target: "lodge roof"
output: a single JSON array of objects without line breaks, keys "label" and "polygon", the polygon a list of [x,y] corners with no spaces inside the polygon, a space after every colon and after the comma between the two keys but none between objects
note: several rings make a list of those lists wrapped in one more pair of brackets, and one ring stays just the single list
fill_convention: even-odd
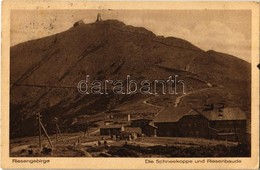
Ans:
[{"label": "lodge roof", "polygon": [[125,126],[124,129],[124,131],[132,131],[141,130],[141,127],[127,126]]},{"label": "lodge roof", "polygon": [[246,120],[246,115],[244,111],[237,107],[231,108],[216,109],[208,111],[199,111],[195,110],[185,107],[166,107],[162,109],[155,118],[153,122],[157,123],[162,122],[178,122],[182,117],[190,115],[201,115],[205,117],[207,119],[211,121],[226,120]]},{"label": "lodge roof", "polygon": [[149,127],[150,126],[153,128],[157,129],[158,127],[151,123],[149,123]]},{"label": "lodge roof", "polygon": [[125,125],[121,124],[112,124],[108,125],[104,125],[99,128],[101,129],[119,129],[123,127]]},{"label": "lodge roof", "polygon": [[153,122],[176,122],[180,119],[185,115],[196,115],[199,113],[189,108],[185,107],[166,107],[162,109],[155,118]]},{"label": "lodge roof", "polygon": [[139,118],[133,119],[130,121],[152,121],[152,118],[147,117],[145,118]]}]

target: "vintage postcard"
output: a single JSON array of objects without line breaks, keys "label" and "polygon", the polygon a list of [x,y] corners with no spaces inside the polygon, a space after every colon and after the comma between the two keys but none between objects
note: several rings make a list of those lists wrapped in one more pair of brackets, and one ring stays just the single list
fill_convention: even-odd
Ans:
[{"label": "vintage postcard", "polygon": [[259,4],[255,2],[98,2],[73,1],[3,1],[2,10],[2,33],[1,126],[1,168],[52,168],[75,169],[80,168],[95,169],[257,169],[259,162],[259,70],[257,66],[259,62]]}]

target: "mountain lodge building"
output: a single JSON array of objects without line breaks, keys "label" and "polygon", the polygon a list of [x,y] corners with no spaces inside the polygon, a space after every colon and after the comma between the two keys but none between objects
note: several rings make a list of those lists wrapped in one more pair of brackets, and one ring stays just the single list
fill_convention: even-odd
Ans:
[{"label": "mountain lodge building", "polygon": [[168,107],[161,110],[155,118],[153,122],[157,128],[157,136],[178,137],[193,137],[214,139],[234,141],[241,141],[245,140],[246,132],[246,113],[239,108],[227,108],[215,109],[204,111],[200,111],[187,108],[177,107]]}]

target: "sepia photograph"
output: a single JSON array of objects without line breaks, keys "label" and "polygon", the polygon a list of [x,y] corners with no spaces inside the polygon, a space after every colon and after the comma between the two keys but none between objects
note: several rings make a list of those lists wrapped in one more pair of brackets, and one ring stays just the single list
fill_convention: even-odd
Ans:
[{"label": "sepia photograph", "polygon": [[[7,131],[7,156],[15,166],[37,163],[45,164],[53,158],[66,158],[75,160],[86,157],[90,159],[101,158],[108,160],[112,158],[144,158],[143,164],[188,164],[190,159],[195,163],[222,163],[239,164],[241,160],[232,158],[251,159],[256,145],[252,144],[254,133],[260,133],[251,129],[258,124],[259,109],[253,100],[259,100],[259,81],[254,85],[255,80],[259,80],[259,76],[253,72],[259,62],[252,57],[256,52],[252,50],[259,44],[253,44],[254,24],[253,13],[250,4],[248,9],[218,9],[162,8],[158,9],[120,8],[106,5],[90,8],[73,8],[73,3],[68,3],[72,8],[52,9],[52,3],[27,9],[18,8],[10,9],[9,24],[9,47],[8,63],[9,74],[2,75],[9,78],[6,82],[7,90],[2,92],[9,96],[6,101],[7,127],[1,129]],[[189,158],[209,158],[195,161]],[[177,161],[173,158],[184,158]]]}]

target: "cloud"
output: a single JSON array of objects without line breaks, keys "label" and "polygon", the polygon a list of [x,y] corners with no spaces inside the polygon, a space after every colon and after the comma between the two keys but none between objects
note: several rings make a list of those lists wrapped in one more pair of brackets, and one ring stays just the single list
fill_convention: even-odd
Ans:
[{"label": "cloud", "polygon": [[[173,25],[170,23],[164,23],[161,27],[156,30],[157,34],[168,36],[172,36],[184,39],[205,50],[213,50],[221,52],[230,54],[238,57],[251,63],[251,40],[247,38],[244,34],[238,31],[234,31],[224,24],[219,22],[212,21],[207,23],[201,23],[192,28],[187,26],[177,25]],[[154,28],[156,23],[154,23],[154,26],[150,26]]]},{"label": "cloud", "polygon": [[206,50],[213,49],[222,52],[228,53],[239,57],[247,61],[251,61],[250,50],[251,50],[250,46],[251,42],[249,38],[248,40],[245,35],[242,33],[238,31],[232,31],[229,27],[222,23],[212,21],[212,22],[205,24],[198,25],[192,30],[190,35],[189,35],[194,43]]},{"label": "cloud", "polygon": [[171,20],[166,18],[166,19],[159,21],[152,18],[146,18],[144,21],[140,18],[126,18],[127,24],[138,26],[143,26],[149,30],[153,31],[156,35],[171,36],[180,38],[184,39],[205,50],[213,50],[233,55],[249,62],[251,62],[251,40],[244,34],[237,29],[237,30],[232,29],[224,23],[215,21],[202,21],[194,26],[178,23],[178,21],[174,22]]}]

